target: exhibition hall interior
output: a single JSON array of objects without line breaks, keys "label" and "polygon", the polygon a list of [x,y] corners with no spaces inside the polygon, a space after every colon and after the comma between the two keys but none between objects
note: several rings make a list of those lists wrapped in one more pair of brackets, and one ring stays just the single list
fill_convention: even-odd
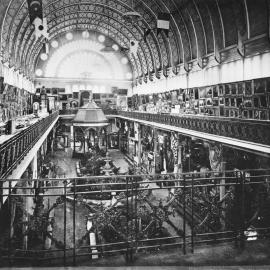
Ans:
[{"label": "exhibition hall interior", "polygon": [[270,14],[270,0],[0,0],[0,267],[137,266],[193,266],[199,268],[203,266],[255,266],[270,265]]}]

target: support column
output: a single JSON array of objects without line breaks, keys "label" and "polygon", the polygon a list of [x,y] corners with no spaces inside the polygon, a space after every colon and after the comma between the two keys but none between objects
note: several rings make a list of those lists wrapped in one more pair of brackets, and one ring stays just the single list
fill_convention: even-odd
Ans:
[{"label": "support column", "polygon": [[28,229],[28,218],[27,214],[23,214],[23,221],[25,225],[23,225],[23,233],[25,234],[23,238],[23,250],[27,250],[28,248],[28,235],[24,233],[26,233]]},{"label": "support column", "polygon": [[74,142],[76,141],[75,138],[76,138],[75,135],[75,129],[72,125],[73,133],[72,132],[73,136],[73,152],[75,152],[76,143]]},{"label": "support column", "polygon": [[87,137],[85,133],[84,138],[84,154],[90,152],[88,150]]},{"label": "support column", "polygon": [[155,128],[153,128],[153,134],[154,146],[153,157],[154,167],[153,174],[157,173],[156,172],[156,161],[157,145],[157,129]]},{"label": "support column", "polygon": [[74,138],[74,129],[73,125],[71,126],[70,127],[70,136],[71,142]]},{"label": "support column", "polygon": [[224,197],[226,193],[225,186],[223,186],[221,185],[225,184],[225,174],[226,162],[222,162],[221,168],[222,172],[222,179],[220,181],[221,187],[220,185],[220,200]]},{"label": "support column", "polygon": [[[225,176],[226,177],[225,173],[226,167],[226,162],[222,162],[221,164],[222,178],[220,181],[220,188],[219,193],[220,191],[220,199],[221,201],[224,197],[226,193],[226,189],[225,185],[226,181],[225,178],[226,180]],[[225,225],[226,225],[223,218],[221,218],[220,221],[222,225],[222,229],[225,229]],[[225,209],[225,200],[224,200],[221,205],[222,209]],[[221,215],[222,217],[225,217],[225,212],[223,211],[222,210]]]},{"label": "support column", "polygon": [[96,140],[95,145],[97,145],[99,149],[102,147],[102,128],[97,128],[96,131],[96,136],[97,136]]},{"label": "support column", "polygon": [[122,126],[120,121],[117,123],[119,123],[118,128],[119,126],[118,137],[118,148],[121,152],[121,143],[120,145],[122,130]]},{"label": "support column", "polygon": [[162,158],[163,168],[164,170],[160,173],[163,174],[167,174],[167,166],[168,168],[167,160],[168,142],[168,138],[167,134],[166,136],[162,135],[164,136],[163,147],[163,160]]},{"label": "support column", "polygon": [[[22,232],[24,236],[23,239],[23,250],[27,250],[28,248],[28,234],[25,233],[28,231],[28,218],[30,205],[29,204],[29,199],[32,199],[29,197],[24,197],[23,199],[23,203],[21,207],[22,207],[24,211],[23,210],[22,219],[23,223],[22,228]],[[24,194],[30,194],[30,190],[26,189],[22,190],[21,192]],[[28,187],[28,182],[25,182],[25,187]]]},{"label": "support column", "polygon": [[51,152],[53,156],[54,153],[54,147],[56,136],[56,128],[54,127],[52,131],[52,135],[50,136],[52,136],[51,143]]},{"label": "support column", "polygon": [[71,136],[67,135],[67,148],[69,149],[71,146],[71,142],[70,137]]},{"label": "support column", "polygon": [[[33,197],[24,197],[22,206],[24,210],[22,220],[23,218],[23,228],[22,230],[24,235],[23,240],[23,250],[27,250],[28,248],[28,234],[25,234],[28,230],[29,215],[33,215],[33,211],[34,207]],[[32,185],[30,176],[27,170],[24,174],[24,177],[21,179],[28,179],[28,181],[25,181],[23,186],[27,188],[22,190],[19,189],[19,193],[22,193],[26,195],[31,195]]]},{"label": "support column", "polygon": [[179,154],[179,137],[177,133],[173,132],[171,134],[171,143],[170,141],[172,152],[173,152],[174,164],[174,173],[178,173],[179,168],[178,166],[179,162],[178,164]]},{"label": "support column", "polygon": [[47,137],[44,142],[44,152],[46,156],[48,150],[47,145]]},{"label": "support column", "polygon": [[105,140],[106,150],[106,154],[108,151],[108,147],[109,149],[108,144],[108,132],[106,128],[105,130]]},{"label": "support column", "polygon": [[141,126],[142,125],[138,124],[138,166],[142,165],[141,164],[141,154],[142,150],[141,139]]},{"label": "support column", "polygon": [[38,178],[38,174],[37,161],[37,153],[36,153],[31,163],[32,170],[33,174],[33,179],[37,179]]},{"label": "support column", "polygon": [[118,133],[118,148],[122,153],[121,148],[121,139],[122,135],[121,128]]},{"label": "support column", "polygon": [[178,168],[178,173],[183,173],[183,169],[181,168],[183,168],[182,161],[182,149],[183,145],[182,147],[181,143],[179,139],[178,155],[178,166],[177,164]]},{"label": "support column", "polygon": [[11,197],[9,197],[10,203],[9,201],[10,205],[9,209],[10,211],[10,239],[12,239],[14,235],[14,222],[16,214],[16,210],[17,206],[16,201]]}]

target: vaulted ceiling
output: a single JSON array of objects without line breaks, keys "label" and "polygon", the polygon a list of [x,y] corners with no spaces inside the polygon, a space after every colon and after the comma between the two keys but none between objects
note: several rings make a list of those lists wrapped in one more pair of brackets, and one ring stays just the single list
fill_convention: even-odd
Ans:
[{"label": "vaulted ceiling", "polygon": [[[212,55],[216,56],[229,49],[239,46],[245,46],[245,54],[256,53],[269,47],[269,26],[270,0],[129,0],[43,0],[43,12],[48,21],[50,39],[56,38],[65,32],[86,29],[107,35],[121,46],[128,47],[130,39],[141,40],[137,55],[127,53],[136,78],[141,78],[153,76],[170,71],[177,73],[180,67],[206,59]],[[30,78],[34,77],[35,64],[42,48],[42,39],[35,40],[34,30],[30,23],[27,4],[27,0],[0,0],[0,22],[1,26],[0,33],[0,54],[2,62],[7,62],[9,66],[19,70]],[[169,38],[162,32],[159,36],[154,30],[147,36],[146,40],[143,39],[144,29],[155,29],[158,12],[171,13]],[[123,15],[130,11],[135,11],[141,14],[142,19],[135,23],[130,23]]]}]

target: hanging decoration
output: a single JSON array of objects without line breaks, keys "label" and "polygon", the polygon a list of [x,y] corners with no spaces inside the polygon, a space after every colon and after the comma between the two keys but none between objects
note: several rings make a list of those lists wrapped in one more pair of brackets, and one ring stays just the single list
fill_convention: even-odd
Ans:
[{"label": "hanging decoration", "polygon": [[160,31],[164,31],[164,32],[168,38],[170,26],[170,14],[168,13],[160,13],[158,14],[157,25],[157,35],[158,35],[162,32]]},{"label": "hanging decoration", "polygon": [[152,29],[144,29],[144,32],[143,39],[146,43],[146,40],[147,36],[151,33]]},{"label": "hanging decoration", "polygon": [[31,24],[34,26],[36,39],[37,39],[43,36],[44,37],[47,39],[49,39],[47,23],[47,19],[43,17],[42,0],[28,0],[28,7],[30,20],[30,24]]},{"label": "hanging decoration", "polygon": [[42,0],[28,0],[28,6],[30,21],[31,24],[33,24],[36,18],[42,19],[41,20],[42,22],[43,18],[43,14],[42,5]]},{"label": "hanging decoration", "polygon": [[130,49],[130,53],[134,54],[135,56],[137,53],[139,45],[139,41],[134,39],[133,39],[131,40],[130,41],[130,46],[129,44]]}]

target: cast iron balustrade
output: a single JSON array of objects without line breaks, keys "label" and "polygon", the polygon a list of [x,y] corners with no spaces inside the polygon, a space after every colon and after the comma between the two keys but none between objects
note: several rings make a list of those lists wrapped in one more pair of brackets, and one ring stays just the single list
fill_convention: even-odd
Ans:
[{"label": "cast iron balustrade", "polygon": [[63,109],[65,110],[60,110],[59,113],[60,116],[65,115],[76,115],[78,111],[78,109]]},{"label": "cast iron balustrade", "polygon": [[54,112],[54,113],[45,118],[42,119],[25,129],[15,135],[0,145],[0,179],[7,177],[17,166],[29,151],[36,143],[44,133],[58,117],[58,112]]},{"label": "cast iron balustrade", "polygon": [[142,120],[157,123],[174,126],[181,128],[192,130],[200,132],[242,140],[266,145],[270,145],[270,121],[251,120],[236,118],[230,118],[212,117],[206,116],[202,117],[190,115],[191,116],[180,116],[161,114],[157,114],[137,112],[118,111],[118,115],[120,116],[131,118],[135,120]]},{"label": "cast iron balustrade", "polygon": [[115,109],[111,109],[105,108],[106,109],[102,109],[105,115],[117,115],[118,113],[119,112]]},{"label": "cast iron balustrade", "polygon": [[[81,260],[88,260],[90,265],[96,263],[91,260],[114,255],[118,257],[124,255],[129,263],[137,258],[146,251],[157,251],[170,248],[179,255],[191,252],[204,243],[214,245],[220,243],[225,243],[243,248],[247,240],[259,240],[269,238],[270,231],[269,200],[269,190],[270,169],[266,170],[255,170],[197,173],[172,174],[160,175],[136,175],[96,176],[84,178],[54,179],[42,179],[0,180],[7,181],[8,186],[0,188],[7,197],[5,211],[6,218],[0,220],[1,225],[0,240],[0,260],[1,266],[15,266],[32,265],[37,266],[74,265]],[[14,180],[18,183],[11,191]]]},{"label": "cast iron balustrade", "polygon": [[[78,109],[67,109],[63,110],[60,110],[59,112],[60,116],[67,115],[65,116],[70,115],[76,115],[78,111]],[[114,109],[102,109],[105,115],[117,115],[118,113],[118,111]]]}]

